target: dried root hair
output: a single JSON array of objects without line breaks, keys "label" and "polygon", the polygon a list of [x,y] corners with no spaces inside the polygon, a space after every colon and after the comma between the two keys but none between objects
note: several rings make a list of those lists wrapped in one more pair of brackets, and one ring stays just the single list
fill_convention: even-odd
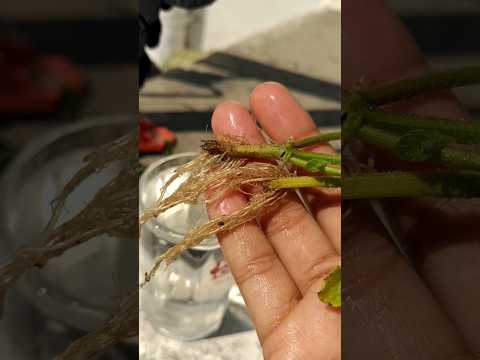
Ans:
[{"label": "dried root hair", "polygon": [[[145,276],[145,281],[142,286],[151,280],[162,264],[169,265],[183,252],[198,245],[205,239],[220,232],[232,230],[239,226],[255,219],[262,213],[272,210],[281,200],[285,195],[285,190],[266,189],[263,184],[271,180],[281,177],[289,176],[288,170],[275,164],[255,162],[249,162],[244,159],[231,159],[222,154],[213,155],[203,154],[190,162],[178,168],[172,177],[167,182],[162,190],[161,194],[165,194],[165,189],[176,179],[188,173],[189,177],[184,181],[174,193],[165,198],[161,197],[153,208],[145,210],[141,216],[139,223],[143,224],[159,215],[165,211],[181,203],[195,203],[205,195],[207,204],[213,202],[221,198],[231,191],[241,191],[247,194],[250,198],[247,206],[231,214],[221,216],[193,229],[187,234],[182,242],[172,247],[156,259],[154,267]],[[253,188],[257,191],[248,190],[245,188]]]},{"label": "dried root hair", "polygon": [[[159,199],[152,208],[144,210],[140,218],[141,225],[158,216],[165,211],[179,204],[184,203],[195,204],[208,190],[209,196],[207,202],[212,202],[222,197],[228,192],[235,190],[246,192],[244,185],[251,184],[260,184],[280,177],[289,175],[286,170],[276,165],[268,163],[248,162],[244,159],[229,159],[222,155],[214,155],[202,154],[202,155],[183,166],[177,169],[173,176],[167,181],[163,188]],[[173,181],[186,173],[191,174],[173,194],[164,199],[163,196],[167,188]]]},{"label": "dried root hair", "polygon": [[110,348],[114,345],[129,338],[138,336],[139,306],[139,295],[138,291],[133,291],[120,302],[116,313],[111,316],[100,328],[93,332],[89,333],[70,344],[68,348],[61,354],[55,357],[55,360],[80,360],[93,358],[98,354]]},{"label": "dried root hair", "polygon": [[[41,268],[52,258],[60,256],[65,252],[102,234],[107,234],[123,239],[138,239],[138,193],[131,191],[137,186],[140,171],[137,155],[137,133],[132,133],[95,149],[95,150],[84,158],[84,165],[70,180],[52,203],[52,216],[42,236],[36,241],[17,250],[13,258],[0,266],[0,306],[8,287],[24,273],[33,267]],[[84,336],[70,345],[68,349],[56,359],[84,359],[91,358],[124,339],[138,335],[138,290],[122,300],[117,311],[100,329]],[[85,180],[110,164],[119,160],[123,164],[121,172],[97,192],[92,200],[77,214],[71,219],[60,225],[57,224],[59,216],[69,195]]]},{"label": "dried root hair", "polygon": [[130,161],[137,158],[138,140],[136,133],[132,133],[121,137],[109,143],[98,147],[84,157],[83,161],[84,165],[73,176],[58,195],[51,203],[52,211],[52,215],[46,227],[45,232],[47,234],[53,230],[58,220],[66,200],[71,193],[86,179],[90,176],[100,171],[108,165],[116,161]]},{"label": "dried root hair", "polygon": [[187,250],[200,244],[205,239],[220,232],[232,230],[256,218],[262,210],[271,210],[285,195],[285,191],[272,191],[254,195],[253,196],[246,207],[227,215],[223,215],[193,229],[187,234],[182,242],[170,248],[155,260],[155,264],[151,270],[145,274],[145,282],[140,285],[143,286],[150,281],[163,264],[167,266],[171,263],[182,253]]},{"label": "dried root hair", "polygon": [[128,166],[102,188],[98,192],[90,202],[77,214],[73,218],[51,230],[47,237],[40,242],[19,248],[11,260],[0,266],[0,295],[6,291],[7,287],[32,267],[42,268],[50,259],[60,256],[65,252],[100,235],[106,234],[123,239],[138,239],[138,233],[137,212],[138,196],[130,190],[138,184],[138,176],[137,169]]}]

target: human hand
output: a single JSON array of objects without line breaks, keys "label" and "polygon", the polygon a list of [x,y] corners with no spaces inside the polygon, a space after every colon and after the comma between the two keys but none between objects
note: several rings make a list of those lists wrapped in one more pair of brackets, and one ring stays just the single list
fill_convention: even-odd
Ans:
[{"label": "human hand", "polygon": [[[403,258],[396,249],[382,225],[365,202],[354,202],[349,216],[342,222],[344,254],[342,272],[344,325],[342,329],[344,344],[343,354],[346,358],[401,359],[471,359],[480,353],[479,316],[480,290],[474,284],[480,281],[478,262],[480,258],[480,216],[478,199],[434,202],[430,200],[391,200],[384,203],[393,220],[398,223],[398,234],[408,246],[412,264]],[[347,0],[342,3],[342,86],[345,91],[363,78],[369,83],[375,84],[420,74],[428,68],[419,50],[396,16],[379,0],[358,1]],[[423,96],[393,105],[391,110],[443,117],[464,118],[465,114],[451,93],[443,92]],[[374,154],[376,166],[381,169],[391,165],[379,152]]]},{"label": "human hand", "polygon": [[[322,287],[323,279],[340,263],[341,215],[339,194],[317,193],[308,194],[313,215],[309,214],[295,194],[291,193],[280,207],[264,216],[259,223],[253,221],[232,231],[220,233],[218,237],[226,260],[242,293],[257,331],[266,360],[301,359],[340,359],[340,337],[341,319],[340,312],[321,302],[317,294]],[[275,83],[265,83],[258,86],[251,94],[250,103],[252,114],[238,103],[226,102],[217,107],[212,118],[212,128],[216,135],[240,136],[252,144],[264,143],[264,139],[256,125],[254,118],[275,142],[284,142],[291,137],[296,139],[313,135],[318,131],[316,126],[308,114],[294,99],[282,85]],[[214,217],[232,212],[247,205],[248,199],[242,192],[235,192],[209,206],[209,216]],[[314,151],[334,153],[333,149],[326,145],[318,146]]]}]

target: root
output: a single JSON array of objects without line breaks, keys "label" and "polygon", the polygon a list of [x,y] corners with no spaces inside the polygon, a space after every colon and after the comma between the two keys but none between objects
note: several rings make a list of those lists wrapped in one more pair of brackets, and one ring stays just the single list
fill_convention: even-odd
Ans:
[{"label": "root", "polygon": [[138,196],[130,190],[138,185],[138,173],[135,168],[128,167],[103,187],[85,207],[74,217],[51,231],[44,241],[38,245],[34,244],[20,248],[15,254],[12,260],[0,266],[0,293],[6,291],[7,287],[32,267],[42,268],[50,259],[60,256],[66,251],[103,234],[126,239],[138,239],[137,212]]},{"label": "root", "polygon": [[136,134],[128,134],[110,143],[100,146],[90,153],[85,156],[84,161],[85,165],[80,169],[75,174],[64,187],[61,192],[52,202],[52,215],[45,229],[45,233],[52,231],[56,224],[66,200],[71,193],[86,179],[90,176],[98,172],[109,164],[116,161],[132,159],[136,157],[135,151],[139,148],[137,144],[138,140]]},{"label": "root", "polygon": [[[123,239],[138,239],[138,193],[131,190],[137,188],[140,170],[137,155],[137,134],[130,134],[110,143],[97,148],[84,158],[85,164],[70,180],[52,204],[52,216],[42,236],[35,242],[17,250],[12,260],[0,266],[0,306],[8,287],[24,273],[33,267],[41,268],[52,258],[60,256],[66,251],[101,235],[106,234]],[[102,328],[83,337],[71,344],[67,350],[56,359],[89,359],[124,339],[138,335],[138,291],[135,292],[122,301],[116,314],[107,321]],[[98,191],[90,202],[74,217],[61,225],[57,225],[58,219],[66,200],[79,184],[111,163],[122,161],[122,169],[119,174]]]},{"label": "root", "polygon": [[191,162],[179,168],[163,187],[161,194],[164,194],[167,187],[176,179],[180,176],[190,172],[190,175],[173,194],[162,200],[162,195],[153,208],[145,210],[139,219],[141,225],[159,215],[163,212],[179,204],[184,203],[195,204],[200,198],[200,197],[208,192],[210,194],[208,202],[212,202],[220,198],[228,192],[234,190],[246,191],[240,187],[247,184],[261,183],[284,176],[288,176],[288,172],[276,165],[265,163],[249,163],[243,159],[232,159],[224,160],[224,155],[210,155],[204,154]]},{"label": "root", "polygon": [[[143,286],[151,280],[162,264],[169,265],[183,252],[198,245],[205,239],[220,232],[231,230],[258,217],[262,211],[268,211],[274,208],[285,195],[285,190],[267,189],[263,185],[271,180],[290,175],[286,169],[280,166],[268,163],[250,162],[244,159],[231,159],[222,154],[213,155],[204,154],[178,169],[173,176],[164,186],[162,194],[172,181],[182,175],[189,173],[190,175],[173,194],[163,200],[162,196],[153,209],[144,210],[139,223],[143,224],[156,217],[165,211],[181,203],[195,203],[204,195],[208,204],[223,197],[229,192],[237,190],[247,194],[250,198],[249,205],[231,214],[221,216],[193,229],[187,234],[182,242],[172,247],[156,259],[154,267],[145,276],[145,282],[140,286]],[[257,189],[256,193],[246,190],[247,185],[251,188]]]},{"label": "root", "polygon": [[122,300],[116,313],[110,317],[101,328],[82,337],[71,343],[67,349],[61,354],[54,359],[57,360],[77,360],[90,359],[120,342],[138,335],[139,307],[139,296],[138,291],[135,291]]},{"label": "root", "polygon": [[[131,141],[137,137],[129,136],[120,139],[111,144],[100,147],[87,157],[85,166],[76,173],[65,187],[58,199],[46,234],[33,243],[18,249],[11,260],[0,266],[0,305],[7,288],[13,283],[24,273],[33,267],[42,268],[50,259],[60,256],[68,250],[100,235],[105,234],[124,239],[138,239],[138,214],[136,210],[138,205],[138,194],[132,191],[138,184],[139,170],[136,149]],[[84,180],[105,166],[112,161],[123,161],[123,169],[120,173],[97,192],[93,198],[81,211],[68,221],[60,225],[56,225],[58,216],[68,195]],[[99,155],[99,153],[109,150],[106,154]],[[108,146],[112,146],[111,150]]]},{"label": "root", "polygon": [[231,214],[221,216],[191,230],[186,236],[182,242],[168,249],[166,252],[156,259],[154,267],[149,272],[145,274],[145,281],[140,285],[142,287],[151,280],[162,264],[169,265],[182,253],[187,250],[200,244],[205,239],[220,232],[232,230],[248,222],[257,218],[260,214],[262,210],[268,211],[273,209],[280,201],[285,196],[286,192],[282,191],[272,191],[254,195],[247,206]]}]

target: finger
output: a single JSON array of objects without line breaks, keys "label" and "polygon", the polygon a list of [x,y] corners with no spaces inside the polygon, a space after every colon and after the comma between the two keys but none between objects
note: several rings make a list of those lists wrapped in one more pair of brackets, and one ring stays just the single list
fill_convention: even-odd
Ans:
[{"label": "finger", "polygon": [[[278,257],[274,249],[263,232],[255,222],[252,221],[232,231],[222,233],[218,235],[224,256],[240,289],[245,300],[261,341],[266,338],[297,303],[300,294],[294,282]],[[247,110],[237,103],[228,102],[218,106],[212,117],[212,127],[216,135],[227,135],[240,136],[253,143],[261,143],[263,139]],[[235,192],[209,206],[209,217],[215,217],[233,212],[246,206],[249,202],[241,192]]]},{"label": "finger", "polygon": [[[319,130],[307,112],[302,108],[285,87],[277,83],[269,82],[257,86],[253,92],[250,99],[251,108],[257,120],[272,139],[277,142],[285,142],[291,137],[298,139],[316,134]],[[314,213],[317,221],[324,234],[316,238],[316,244],[321,243],[321,246],[326,247],[325,241],[327,237],[337,252],[340,252],[341,246],[341,220],[340,197],[334,194],[329,195],[325,194],[324,199],[320,199]],[[331,153],[336,151],[327,144],[323,144],[315,147],[312,151]]]},{"label": "finger", "polygon": [[270,338],[263,344],[263,348],[265,359],[340,359],[342,351],[341,346],[341,330],[342,324],[341,317],[338,311],[319,301],[318,296],[318,289],[321,288],[324,280],[320,280],[313,288],[317,289],[310,291],[304,296],[299,304],[286,318],[284,323],[275,331],[275,336]]},{"label": "finger", "polygon": [[262,228],[297,285],[302,294],[306,293],[317,280],[330,273],[340,262],[340,257],[316,221],[306,210],[304,206],[298,199],[295,194],[289,194],[286,200],[277,208],[261,219]]},{"label": "finger", "polygon": [[[337,254],[328,241],[318,241],[318,239],[325,239],[325,235],[314,220],[306,211],[302,204],[291,197],[277,209],[264,216],[263,227],[269,240],[297,287],[303,294],[320,277],[329,272],[339,261]],[[227,114],[222,114],[222,108],[215,112],[213,119],[212,126],[215,132],[224,134],[239,127],[236,123],[232,126],[231,117],[234,109],[237,122],[241,120],[242,133],[251,136],[256,142],[262,136],[247,111],[240,106],[232,103],[227,103]],[[226,123],[225,118],[229,119]]]},{"label": "finger", "polygon": [[[283,85],[275,82],[266,82],[257,86],[252,93],[250,99],[250,107],[256,119],[271,138],[277,142],[285,142],[291,139],[299,139],[317,134],[319,130],[308,113],[303,109]],[[327,144],[322,144],[314,148],[320,152],[331,153],[335,153],[335,150]]]}]

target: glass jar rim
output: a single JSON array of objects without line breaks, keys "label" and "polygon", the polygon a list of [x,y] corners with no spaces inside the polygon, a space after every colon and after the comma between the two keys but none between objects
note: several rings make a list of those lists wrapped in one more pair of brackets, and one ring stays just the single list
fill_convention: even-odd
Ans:
[{"label": "glass jar rim", "polygon": [[[160,159],[150,164],[140,177],[139,184],[139,189],[140,193],[139,200],[139,211],[141,213],[149,207],[146,205],[144,193],[148,189],[148,185],[153,179],[152,173],[156,172],[161,168],[167,169],[184,164],[198,156],[199,154],[195,152],[184,152],[163,157]],[[185,234],[173,232],[154,219],[145,223],[144,225],[149,231],[162,240],[173,244],[177,244],[183,240]],[[212,238],[192,248],[192,250],[207,251],[215,250],[219,248],[219,244],[217,240]],[[181,161],[183,158],[185,161]]]}]

